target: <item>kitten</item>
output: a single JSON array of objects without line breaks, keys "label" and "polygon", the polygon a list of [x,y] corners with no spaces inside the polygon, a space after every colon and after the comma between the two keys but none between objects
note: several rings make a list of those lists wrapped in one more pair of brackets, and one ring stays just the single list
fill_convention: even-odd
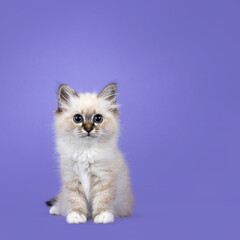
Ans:
[{"label": "kitten", "polygon": [[68,223],[84,223],[91,217],[95,223],[109,223],[114,221],[114,217],[123,217],[132,215],[133,205],[133,195],[131,189],[127,166],[117,144],[119,129],[118,116],[119,112],[117,107],[116,98],[117,91],[116,84],[110,84],[104,88],[100,94],[81,93],[77,94],[73,89],[66,85],[60,85],[58,95],[58,108],[55,115],[55,122],[57,150],[60,156],[60,163],[62,186],[60,192],[57,197],[47,202],[50,207],[50,214],[62,215],[66,217]]}]

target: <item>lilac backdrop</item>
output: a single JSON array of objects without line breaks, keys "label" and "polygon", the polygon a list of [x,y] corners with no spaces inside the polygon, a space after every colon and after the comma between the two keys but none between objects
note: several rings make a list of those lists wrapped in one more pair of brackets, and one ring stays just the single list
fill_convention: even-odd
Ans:
[{"label": "lilac backdrop", "polygon": [[[240,194],[239,183],[240,153],[239,149],[240,133],[239,95],[240,91],[240,44],[240,4],[238,0],[218,1],[75,1],[21,1],[0,1],[0,70],[1,92],[0,96],[1,112],[0,124],[1,128],[1,167],[0,178],[1,196],[0,239],[106,239],[206,239],[240,239]],[[50,216],[43,202],[58,193],[59,181],[52,125],[53,112],[56,108],[56,90],[59,83],[67,83],[78,91],[100,91],[103,86],[112,81],[117,81],[119,85],[119,102],[121,106],[121,123],[122,129],[120,145],[126,156],[130,168],[136,203],[133,217],[116,220],[114,224],[106,225],[96,225],[91,221],[83,225],[68,225],[63,217]]]}]

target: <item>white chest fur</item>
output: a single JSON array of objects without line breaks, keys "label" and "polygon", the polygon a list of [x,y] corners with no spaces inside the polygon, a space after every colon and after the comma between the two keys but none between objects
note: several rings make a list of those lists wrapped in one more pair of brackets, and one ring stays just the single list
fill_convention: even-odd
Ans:
[{"label": "white chest fur", "polygon": [[92,149],[86,149],[83,151],[77,151],[73,153],[72,158],[74,161],[74,172],[77,176],[80,183],[81,181],[82,186],[88,200],[89,196],[90,189],[91,173],[95,170],[94,167],[94,163],[96,159],[97,153]]}]

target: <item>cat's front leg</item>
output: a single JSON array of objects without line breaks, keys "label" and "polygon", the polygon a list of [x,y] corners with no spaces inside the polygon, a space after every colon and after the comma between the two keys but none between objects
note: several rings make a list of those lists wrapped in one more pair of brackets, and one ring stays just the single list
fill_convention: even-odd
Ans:
[{"label": "cat's front leg", "polygon": [[67,190],[68,200],[70,206],[69,211],[69,212],[66,219],[68,223],[76,224],[81,223],[85,223],[87,220],[87,213],[88,215],[87,208],[87,204],[86,197],[83,190],[81,183],[77,182],[79,181],[75,181],[73,182],[69,182],[65,183],[65,186]]},{"label": "cat's front leg", "polygon": [[115,198],[115,187],[112,180],[101,180],[101,179],[97,177],[93,177],[92,182],[91,194],[92,202],[92,218],[95,223],[109,223],[114,221],[114,217],[113,212],[112,205]]}]

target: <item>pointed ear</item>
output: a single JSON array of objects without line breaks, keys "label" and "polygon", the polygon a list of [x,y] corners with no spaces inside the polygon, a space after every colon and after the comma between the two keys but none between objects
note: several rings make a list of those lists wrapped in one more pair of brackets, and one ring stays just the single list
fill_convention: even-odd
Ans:
[{"label": "pointed ear", "polygon": [[65,84],[61,84],[59,87],[58,92],[58,107],[57,112],[61,112],[67,108],[68,108],[71,98],[75,96],[76,97],[78,97],[78,95],[72,88]]},{"label": "pointed ear", "polygon": [[117,88],[116,83],[113,83],[108,85],[99,93],[98,97],[100,97],[107,101],[110,101],[111,104],[116,104],[117,90]]}]

